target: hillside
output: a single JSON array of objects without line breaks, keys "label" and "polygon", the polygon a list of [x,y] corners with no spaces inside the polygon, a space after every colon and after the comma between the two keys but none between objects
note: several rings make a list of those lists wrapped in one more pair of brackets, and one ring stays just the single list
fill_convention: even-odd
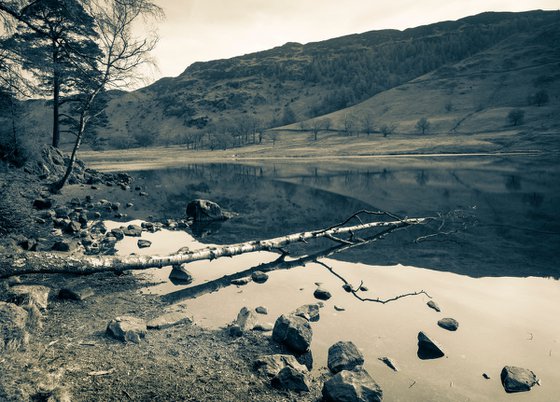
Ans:
[{"label": "hillside", "polygon": [[[366,117],[372,131],[387,125],[397,131],[410,132],[419,117],[429,117],[432,124],[431,132],[469,132],[481,130],[480,121],[493,121],[502,130],[506,108],[526,105],[527,91],[555,83],[554,63],[558,58],[558,40],[547,39],[549,26],[557,36],[558,12],[532,11],[521,13],[489,13],[400,31],[392,30],[372,31],[309,44],[288,43],[281,47],[229,59],[192,64],[179,77],[162,79],[145,88],[127,93],[111,93],[108,98],[107,119],[103,127],[98,127],[91,141],[94,149],[103,149],[176,144],[192,148],[220,149],[259,143],[273,138],[265,130],[327,114],[333,125],[326,131],[334,134],[344,128],[345,115],[354,118],[353,129],[359,131]],[[36,128],[46,126],[49,119],[42,107],[35,107],[32,119]],[[502,89],[512,92],[510,82],[514,82],[519,94],[503,96]],[[540,119],[527,112],[527,122]],[[552,91],[547,91],[551,96],[550,109],[556,98]],[[528,73],[520,82],[520,77],[519,68]],[[536,84],[523,79],[538,79],[543,79]],[[537,38],[543,34],[544,42]]]}]

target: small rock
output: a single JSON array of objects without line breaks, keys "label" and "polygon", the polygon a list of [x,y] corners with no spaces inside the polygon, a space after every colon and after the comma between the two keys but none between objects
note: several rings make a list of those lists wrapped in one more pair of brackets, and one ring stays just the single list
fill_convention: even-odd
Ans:
[{"label": "small rock", "polygon": [[235,336],[239,336],[245,332],[253,329],[257,323],[258,320],[256,314],[247,307],[243,307],[238,314],[236,319],[230,328],[230,334]]},{"label": "small rock", "polygon": [[538,379],[533,371],[523,368],[512,366],[505,366],[501,372],[501,381],[505,391],[509,393],[522,392],[530,391],[533,386],[538,383]]},{"label": "small rock", "polygon": [[342,287],[345,291],[349,293],[353,291],[353,289],[351,285],[349,284],[344,284]]},{"label": "small rock", "polygon": [[309,350],[312,338],[312,330],[307,320],[301,317],[293,315],[281,315],[276,321],[274,327],[272,337],[274,341],[286,345],[288,348],[297,353],[304,353]]},{"label": "small rock", "polygon": [[488,380],[491,378],[487,373],[484,373],[483,372],[482,377]]},{"label": "small rock", "polygon": [[71,221],[66,225],[65,230],[65,232],[71,234],[78,233],[81,229],[81,225],[79,222],[75,221]]},{"label": "small rock", "polygon": [[64,288],[60,289],[58,296],[59,299],[70,300],[82,301],[87,299],[91,297],[95,294],[92,288],[88,287],[79,287],[75,288]]},{"label": "small rock", "polygon": [[139,194],[139,196],[148,196],[148,193],[144,191],[140,191]]},{"label": "small rock", "polygon": [[271,379],[271,385],[276,388],[294,391],[299,392],[309,392],[310,382],[307,376],[304,372],[297,370],[291,367],[287,366],[282,369],[276,376]]},{"label": "small rock", "polygon": [[134,206],[134,204],[130,202],[126,203],[125,207],[128,208],[130,208]]},{"label": "small rock", "polygon": [[72,244],[69,241],[65,240],[62,240],[55,242],[51,248],[51,250],[55,251],[64,252],[68,252],[72,250],[73,248]]},{"label": "small rock", "polygon": [[364,361],[363,355],[357,348],[353,342],[349,341],[339,341],[330,347],[328,351],[328,362],[327,364],[330,371],[335,374],[343,370],[351,370],[360,365],[363,365]]},{"label": "small rock", "polygon": [[139,239],[137,242],[138,249],[139,248],[147,248],[151,246],[152,242],[148,240],[143,239]]},{"label": "small rock", "polygon": [[294,356],[285,354],[277,354],[273,355],[263,355],[258,357],[254,364],[255,369],[262,375],[264,375],[270,378],[275,377],[283,368],[287,367],[291,367],[297,370],[302,372],[306,372],[307,368],[303,365],[298,362]]},{"label": "small rock", "polygon": [[383,392],[380,386],[374,380],[367,371],[360,367],[358,367],[351,371],[343,370],[324,383],[322,390],[322,395],[326,401],[337,402],[380,402],[383,398]]},{"label": "small rock", "polygon": [[139,343],[141,339],[145,337],[147,329],[146,324],[144,321],[135,317],[127,316],[120,316],[110,321],[107,327],[107,333],[111,336],[125,342],[130,342]]},{"label": "small rock", "polygon": [[44,198],[46,199],[35,199],[33,202],[33,207],[36,209],[41,210],[48,209],[52,207],[53,203],[52,199]]},{"label": "small rock", "polygon": [[365,292],[367,292],[369,290],[368,287],[367,287],[363,285],[361,286],[360,286],[359,290]]},{"label": "small rock", "polygon": [[273,324],[269,323],[257,323],[253,328],[254,331],[267,332],[269,332],[273,330]]},{"label": "small rock", "polygon": [[192,323],[192,319],[186,315],[184,311],[173,311],[164,314],[152,320],[148,321],[147,326],[148,329],[164,329],[182,324],[188,324]]},{"label": "small rock", "polygon": [[37,240],[28,238],[24,239],[18,243],[20,247],[24,250],[31,251],[35,251],[37,250],[38,242]]},{"label": "small rock", "polygon": [[381,361],[385,364],[390,368],[395,371],[398,371],[397,365],[395,363],[391,358],[387,357],[382,357],[377,359]]},{"label": "small rock", "polygon": [[451,331],[455,331],[458,329],[459,325],[458,321],[452,318],[443,318],[437,322],[438,326],[447,330]]},{"label": "small rock", "polygon": [[314,297],[320,300],[327,300],[331,298],[332,297],[331,293],[327,290],[321,287],[318,287],[314,292]]},{"label": "small rock", "polygon": [[136,237],[140,237],[142,233],[142,229],[140,226],[136,225],[130,225],[125,229],[123,229],[123,232],[125,236]]},{"label": "small rock", "polygon": [[239,286],[247,285],[250,281],[251,283],[251,278],[249,277],[243,277],[245,278],[233,279],[231,282],[231,284]]},{"label": "small rock", "polygon": [[35,285],[18,285],[10,288],[10,300],[21,306],[33,305],[42,310],[46,310],[48,305],[48,297],[51,289],[45,286]]},{"label": "small rock", "polygon": [[427,302],[428,307],[429,307],[436,311],[436,312],[440,312],[441,310],[438,304],[432,300],[431,300]]},{"label": "small rock", "polygon": [[292,314],[306,319],[307,321],[314,322],[319,321],[320,315],[319,309],[320,307],[318,303],[313,304],[309,304],[298,307]]},{"label": "small rock", "polygon": [[341,312],[347,310],[343,307],[335,305],[334,308],[337,311]]},{"label": "small rock", "polygon": [[251,277],[253,281],[259,284],[265,283],[268,279],[269,278],[268,274],[265,273],[261,271],[256,271],[252,273]]},{"label": "small rock", "polygon": [[256,307],[255,311],[260,314],[267,315],[268,313],[268,311],[266,307],[262,306],[257,306],[259,307]]},{"label": "small rock", "polygon": [[192,275],[187,271],[186,266],[188,264],[182,264],[178,266],[177,265],[173,266],[172,270],[169,276],[170,281],[175,285],[183,285],[192,283],[193,279]]},{"label": "small rock", "polygon": [[124,239],[124,235],[125,237],[123,230],[118,228],[114,228],[116,229],[112,229],[111,232],[117,240],[121,240]]},{"label": "small rock", "polygon": [[418,350],[417,354],[419,358],[424,360],[429,359],[433,359],[443,357],[445,354],[437,343],[433,341],[423,332],[418,332]]}]

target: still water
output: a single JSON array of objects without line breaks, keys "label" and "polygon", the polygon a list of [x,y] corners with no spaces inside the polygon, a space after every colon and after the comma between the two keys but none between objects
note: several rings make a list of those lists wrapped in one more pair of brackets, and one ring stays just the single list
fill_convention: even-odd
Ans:
[{"label": "still water", "polygon": [[[117,244],[119,253],[169,254],[184,246],[193,248],[274,236],[333,225],[359,209],[384,209],[403,216],[446,216],[442,230],[450,233],[417,243],[416,238],[432,234],[440,225],[395,233],[382,241],[320,260],[356,286],[362,282],[369,288],[362,296],[386,298],[423,289],[443,308],[441,314],[427,308],[428,295],[412,296],[388,304],[362,303],[341,289],[342,282],[319,264],[311,263],[288,270],[274,271],[264,285],[231,286],[184,302],[197,324],[211,328],[223,327],[233,320],[241,307],[267,306],[269,314],[260,316],[261,321],[273,323],[278,315],[289,312],[303,304],[314,302],[313,292],[318,282],[334,295],[322,308],[320,321],[312,324],[314,334],[312,346],[316,371],[325,366],[327,347],[339,340],[352,340],[365,353],[366,368],[384,389],[386,400],[417,401],[508,400],[555,401],[560,393],[560,296],[558,254],[560,243],[560,180],[556,163],[538,158],[491,159],[469,157],[458,161],[401,159],[354,164],[296,163],[194,165],[177,168],[134,172],[138,182],[157,194],[153,207],[157,216],[182,217],[186,202],[197,197],[211,199],[239,215],[222,224],[196,228],[193,234],[165,231],[142,234],[154,244],[148,249],[136,249],[136,239],[127,238]],[[228,259],[191,263],[194,286],[276,259],[275,253],[261,252]],[[528,393],[507,396],[499,382],[499,372],[504,365],[514,365],[532,369],[543,382]],[[416,335],[422,330],[442,345],[447,357],[434,360],[420,360],[416,354]],[[181,303],[181,288],[168,283],[169,268],[153,272],[163,283],[146,291],[151,293],[176,295],[172,301]],[[435,324],[442,317],[453,317],[461,323],[457,332],[447,332]],[[293,256],[318,251],[328,243],[291,248]],[[394,373],[377,359],[386,355],[395,360],[401,371]]]}]

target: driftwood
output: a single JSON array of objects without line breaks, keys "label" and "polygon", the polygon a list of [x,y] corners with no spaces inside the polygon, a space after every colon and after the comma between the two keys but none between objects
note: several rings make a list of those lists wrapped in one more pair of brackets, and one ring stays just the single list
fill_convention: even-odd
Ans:
[{"label": "driftwood", "polygon": [[[69,273],[82,275],[107,271],[121,272],[127,270],[140,270],[154,268],[159,268],[202,260],[211,260],[222,257],[231,257],[249,252],[279,250],[290,244],[321,238],[327,238],[348,246],[362,240],[346,240],[337,237],[346,234],[350,234],[352,239],[355,232],[378,228],[390,229],[402,228],[414,225],[424,224],[433,219],[429,217],[398,219],[393,221],[362,223],[359,218],[360,214],[395,216],[384,212],[359,211],[340,224],[324,229],[297,233],[265,240],[259,240],[229,245],[209,247],[191,251],[186,253],[164,256],[144,256],[140,255],[120,256],[100,256],[68,255],[64,253],[48,252],[28,252],[11,255],[0,255],[0,277],[7,277],[16,275],[40,273]],[[350,220],[356,218],[361,222],[357,225],[345,226]]]}]

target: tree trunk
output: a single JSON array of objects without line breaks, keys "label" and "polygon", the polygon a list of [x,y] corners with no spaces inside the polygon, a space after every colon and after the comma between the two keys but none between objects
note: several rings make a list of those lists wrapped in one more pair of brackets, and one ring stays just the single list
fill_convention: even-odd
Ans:
[{"label": "tree trunk", "polygon": [[6,277],[34,273],[61,273],[88,274],[105,271],[121,272],[125,270],[139,270],[153,268],[159,268],[202,260],[211,260],[221,257],[230,257],[246,253],[266,250],[279,249],[289,244],[325,237],[344,244],[353,242],[340,239],[334,236],[375,228],[398,228],[427,223],[433,218],[410,218],[394,221],[365,223],[352,226],[338,226],[331,228],[314,231],[296,233],[271,239],[252,241],[230,245],[208,247],[186,253],[166,256],[144,256],[140,255],[120,256],[80,256],[49,252],[30,252],[13,255],[0,255],[0,277]]},{"label": "tree trunk", "polygon": [[58,73],[57,58],[56,46],[57,45],[53,44],[53,61],[54,65],[53,72],[53,115],[52,138],[52,146],[58,148],[60,141],[60,130],[59,117],[60,95],[60,78]]}]

